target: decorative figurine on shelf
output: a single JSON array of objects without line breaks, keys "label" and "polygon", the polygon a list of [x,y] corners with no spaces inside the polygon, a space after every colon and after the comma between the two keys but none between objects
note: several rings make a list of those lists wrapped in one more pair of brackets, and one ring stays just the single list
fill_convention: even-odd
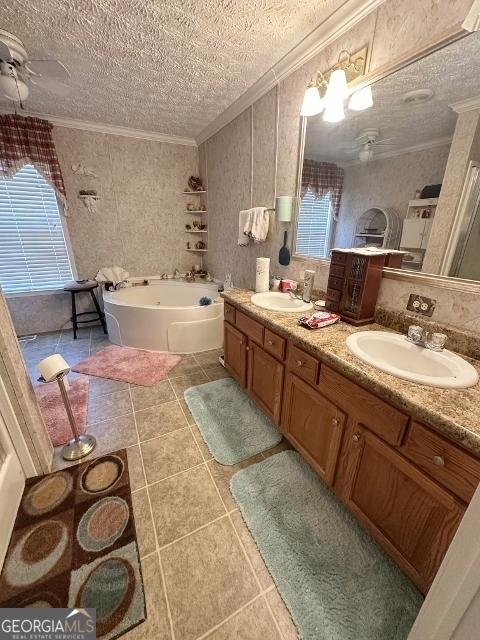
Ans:
[{"label": "decorative figurine on shelf", "polygon": [[194,176],[190,176],[188,180],[188,184],[189,188],[193,191],[203,191],[205,190],[201,181],[200,177]]},{"label": "decorative figurine on shelf", "polygon": [[207,225],[205,224],[199,224],[198,227],[199,230],[205,230],[207,229]]},{"label": "decorative figurine on shelf", "polygon": [[206,213],[207,209],[205,204],[201,204],[199,207],[199,210]]},{"label": "decorative figurine on shelf", "polygon": [[186,248],[189,250],[191,249],[190,242],[187,242],[187,244]]},{"label": "decorative figurine on shelf", "polygon": [[187,231],[191,230],[192,228],[190,224],[186,224],[185,227]]},{"label": "decorative figurine on shelf", "polygon": [[198,229],[199,225],[200,224],[198,220],[193,220],[192,224],[194,229]]},{"label": "decorative figurine on shelf", "polygon": [[199,250],[205,249],[205,242],[201,241],[197,241],[195,245],[195,248]]}]

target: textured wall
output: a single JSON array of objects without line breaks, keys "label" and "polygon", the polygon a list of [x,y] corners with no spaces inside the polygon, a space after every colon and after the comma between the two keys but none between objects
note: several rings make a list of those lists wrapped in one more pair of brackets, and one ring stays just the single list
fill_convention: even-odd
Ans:
[{"label": "textured wall", "polygon": [[408,201],[415,197],[415,190],[430,184],[442,183],[450,147],[448,145],[393,157],[381,159],[365,164],[357,164],[345,167],[344,185],[334,246],[341,247],[351,247],[358,219],[363,212],[374,206],[394,209],[403,219],[407,211]]},{"label": "textured wall", "polygon": [[[436,0],[387,0],[379,8],[293,73],[278,85],[274,101],[272,91],[200,146],[200,155],[203,168],[207,168],[208,197],[211,251],[206,255],[206,264],[215,276],[221,279],[231,271],[236,285],[254,287],[255,258],[260,255],[271,257],[271,272],[286,277],[298,278],[305,268],[315,268],[317,286],[325,287],[329,267],[324,263],[293,259],[288,267],[278,265],[278,253],[284,230],[292,231],[291,225],[273,223],[267,243],[240,248],[236,245],[239,210],[254,205],[271,206],[269,180],[276,167],[275,195],[295,195],[300,137],[300,108],[305,88],[317,69],[326,69],[335,62],[341,49],[355,50],[368,43],[371,53],[370,70],[380,69],[397,63],[442,38],[463,20],[471,5],[471,0],[453,0],[447,3]],[[380,300],[393,308],[404,309],[404,297],[414,288],[410,283],[383,279]],[[439,303],[435,316],[446,313],[445,321],[461,325],[463,321],[456,313],[448,313],[451,291],[423,286],[422,292],[435,298]],[[467,299],[471,307],[470,319],[480,315],[480,304],[476,296]],[[272,152],[276,145],[271,140],[278,109],[278,131],[276,139],[277,157]],[[260,191],[261,183],[267,191]]]},{"label": "textured wall", "polygon": [[[183,214],[186,198],[180,194],[185,187],[188,176],[198,172],[198,149],[192,147],[89,132],[55,126],[53,135],[65,183],[70,208],[67,224],[79,278],[94,277],[101,266],[121,265],[134,276],[151,275],[169,271],[189,269],[194,261],[199,262],[198,256],[185,251],[186,237],[184,225],[188,218]],[[63,294],[9,297],[9,305],[18,335],[55,330],[67,324],[70,313],[70,297]],[[80,189],[96,189],[101,197],[97,204],[97,212],[91,215],[77,196]],[[94,171],[96,178],[74,174],[71,168],[72,164],[84,164]]]}]

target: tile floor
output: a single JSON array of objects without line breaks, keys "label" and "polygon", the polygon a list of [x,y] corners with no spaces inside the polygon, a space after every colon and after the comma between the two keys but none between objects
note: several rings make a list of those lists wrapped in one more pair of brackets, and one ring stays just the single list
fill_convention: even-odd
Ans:
[{"label": "tile floor", "polygon": [[[95,457],[123,447],[128,451],[134,509],[147,603],[148,620],[122,637],[126,640],[150,639],[161,640],[223,640],[241,638],[248,640],[295,640],[297,634],[282,600],[229,491],[229,481],[234,472],[287,447],[284,441],[270,451],[233,466],[222,466],[213,460],[183,399],[184,389],[228,375],[218,362],[219,350],[183,357],[165,381],[149,388],[98,378],[91,377],[88,413],[88,431],[98,439]],[[75,342],[71,331],[40,335],[34,342],[21,343],[25,361],[33,380],[39,377],[34,367],[38,361],[54,352],[60,352],[71,365],[110,343],[99,327],[81,330]],[[66,466],[57,449],[54,460],[54,469]]]}]

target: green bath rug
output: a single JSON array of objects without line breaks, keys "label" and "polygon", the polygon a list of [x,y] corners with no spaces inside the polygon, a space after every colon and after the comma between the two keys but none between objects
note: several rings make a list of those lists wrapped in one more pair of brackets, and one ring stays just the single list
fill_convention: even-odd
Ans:
[{"label": "green bath rug", "polygon": [[220,464],[227,465],[235,464],[273,447],[281,441],[281,434],[272,423],[262,412],[258,410],[245,391],[232,378],[226,378],[189,388],[185,391],[184,396],[188,406],[212,455]]},{"label": "green bath rug", "polygon": [[297,452],[285,451],[238,472],[232,477],[230,485],[232,493],[255,540],[267,566],[291,614],[300,636],[305,640],[406,640],[423,601],[422,595],[314,473]]}]

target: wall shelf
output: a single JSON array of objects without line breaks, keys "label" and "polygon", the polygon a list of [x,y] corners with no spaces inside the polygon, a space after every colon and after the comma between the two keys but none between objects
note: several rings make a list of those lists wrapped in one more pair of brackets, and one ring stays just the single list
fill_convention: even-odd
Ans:
[{"label": "wall shelf", "polygon": [[208,212],[205,210],[194,210],[196,211],[190,210],[184,210],[184,213],[191,214],[203,214]]},{"label": "wall shelf", "polygon": [[206,189],[202,191],[190,191],[182,192],[182,195],[188,196],[191,195],[199,195],[207,193]]},{"label": "wall shelf", "polygon": [[207,249],[188,249],[187,247],[186,251],[199,253],[206,252],[209,250]]},{"label": "wall shelf", "polygon": [[205,234],[209,232],[206,230],[187,230],[184,232],[189,233],[198,233]]}]

